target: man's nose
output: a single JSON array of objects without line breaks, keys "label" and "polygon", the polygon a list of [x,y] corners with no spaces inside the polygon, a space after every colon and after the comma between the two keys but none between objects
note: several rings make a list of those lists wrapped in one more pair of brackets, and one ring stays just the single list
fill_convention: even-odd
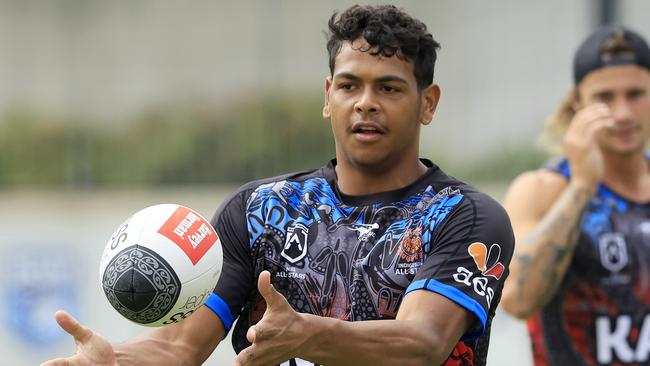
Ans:
[{"label": "man's nose", "polygon": [[632,106],[630,102],[626,100],[622,99],[610,104],[610,107],[612,112],[612,116],[615,122],[625,122],[633,120],[634,116]]},{"label": "man's nose", "polygon": [[355,112],[364,114],[367,113],[371,113],[378,112],[379,108],[376,97],[374,91],[367,87],[359,96],[359,98],[355,104]]}]

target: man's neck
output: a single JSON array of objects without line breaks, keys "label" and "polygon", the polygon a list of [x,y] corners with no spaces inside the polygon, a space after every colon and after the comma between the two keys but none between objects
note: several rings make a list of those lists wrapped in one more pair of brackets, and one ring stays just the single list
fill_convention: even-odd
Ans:
[{"label": "man's neck", "polygon": [[633,201],[640,202],[650,202],[650,172],[648,162],[643,151],[640,152],[632,154],[603,154],[604,164],[603,182],[618,193]]},{"label": "man's neck", "polygon": [[339,189],[344,193],[350,195],[366,195],[399,189],[407,186],[415,181],[427,171],[428,167],[418,159],[414,159],[411,163],[404,163],[382,168],[375,167],[371,168],[362,166],[358,166],[344,160],[337,160],[336,172]]}]

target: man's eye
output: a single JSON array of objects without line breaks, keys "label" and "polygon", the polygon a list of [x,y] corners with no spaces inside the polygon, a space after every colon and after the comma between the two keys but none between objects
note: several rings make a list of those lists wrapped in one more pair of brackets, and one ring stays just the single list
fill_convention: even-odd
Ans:
[{"label": "man's eye", "polygon": [[347,90],[351,90],[353,89],[353,85],[351,84],[340,84],[339,87],[341,89]]},{"label": "man's eye", "polygon": [[637,99],[643,97],[645,97],[646,93],[645,90],[634,90],[628,93],[628,98],[631,99]]},{"label": "man's eye", "polygon": [[599,102],[606,103],[612,101],[613,97],[611,94],[607,93],[608,94],[599,94],[595,95],[594,99]]},{"label": "man's eye", "polygon": [[393,93],[398,91],[399,90],[395,88],[390,86],[382,86],[382,91],[389,93]]}]

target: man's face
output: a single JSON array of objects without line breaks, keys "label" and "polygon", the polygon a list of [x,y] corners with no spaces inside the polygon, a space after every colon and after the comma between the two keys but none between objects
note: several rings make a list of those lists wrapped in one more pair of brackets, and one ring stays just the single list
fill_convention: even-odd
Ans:
[{"label": "man's face", "polygon": [[336,154],[339,161],[364,169],[371,169],[391,167],[418,157],[420,124],[427,124],[431,121],[439,95],[439,87],[434,84],[419,93],[414,73],[414,65],[395,56],[386,58],[359,51],[359,47],[366,45],[365,40],[358,40],[352,43],[345,42],[336,58],[332,77],[326,80],[326,92],[323,116],[331,121],[336,147]]},{"label": "man's face", "polygon": [[598,138],[601,148],[606,152],[626,154],[642,151],[645,143],[650,136],[650,73],[644,68],[634,65],[622,65],[603,68],[589,73],[580,83],[578,87],[579,97],[578,106],[585,106],[595,103],[606,103],[610,109],[615,122],[614,126],[605,130]]}]

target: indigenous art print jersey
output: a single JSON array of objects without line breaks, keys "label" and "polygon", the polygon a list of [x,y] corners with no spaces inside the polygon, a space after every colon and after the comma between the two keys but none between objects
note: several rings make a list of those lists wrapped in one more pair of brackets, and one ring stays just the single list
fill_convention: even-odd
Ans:
[{"label": "indigenous art print jersey", "polygon": [[[237,318],[231,341],[237,353],[250,345],[246,338],[247,329],[262,318],[266,305],[257,289],[257,278],[264,269],[270,271],[272,284],[298,312],[350,321],[394,319],[405,295],[416,290],[432,291],[448,298],[467,310],[475,319],[472,327],[466,331],[444,365],[485,365],[490,324],[499,300],[513,250],[514,239],[509,220],[503,208],[488,196],[461,182],[446,175],[429,161],[422,160],[429,168],[426,174],[410,185],[401,189],[365,196],[350,196],[338,191],[334,160],[318,170],[292,174],[247,184],[222,204],[212,222],[221,240],[224,256],[222,273],[213,293],[206,303],[220,318],[228,330]],[[314,365],[302,360],[289,360],[282,365]]]},{"label": "indigenous art print jersey", "polygon": [[[544,308],[528,321],[536,366],[636,365],[650,365],[650,203],[643,204],[632,202],[620,196],[601,183],[595,195],[588,204],[580,219],[580,234],[571,264],[556,295]],[[547,167],[569,179],[570,173],[568,162],[563,160],[552,164]]]}]

